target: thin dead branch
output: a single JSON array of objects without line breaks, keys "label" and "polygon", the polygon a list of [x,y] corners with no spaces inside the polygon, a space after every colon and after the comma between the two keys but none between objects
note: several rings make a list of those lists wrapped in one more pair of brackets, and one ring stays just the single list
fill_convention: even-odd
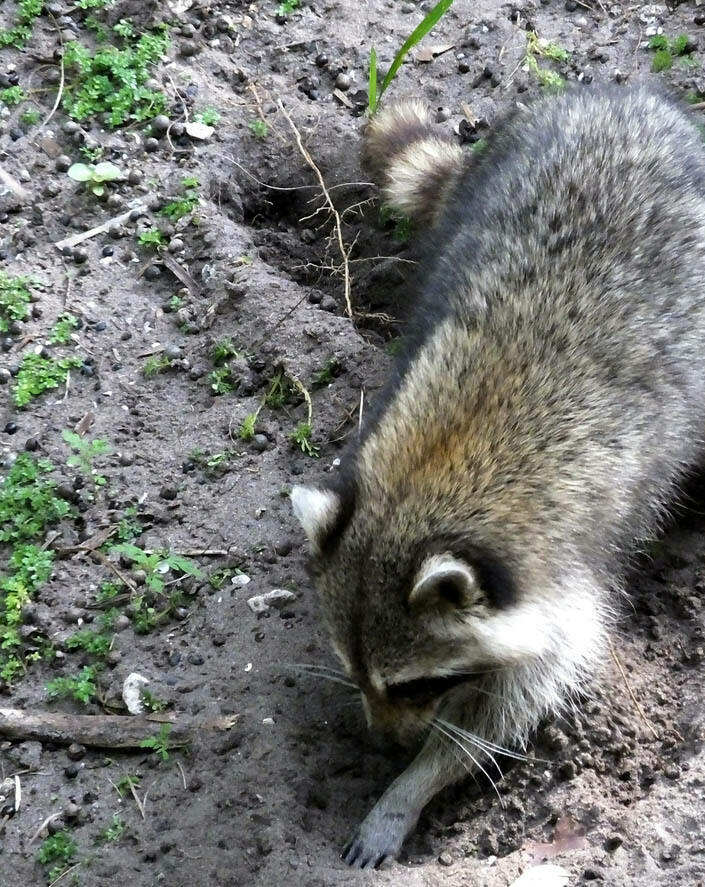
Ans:
[{"label": "thin dead branch", "polygon": [[609,643],[611,655],[621,675],[629,695],[641,719],[656,740],[660,739],[659,734],[647,718],[645,713],[641,705],[637,699],[630,685],[628,678],[610,638]]},{"label": "thin dead branch", "polygon": [[344,294],[347,314],[352,320],[353,314],[351,299],[351,287],[349,265],[349,252],[345,246],[342,230],[342,221],[340,215],[333,202],[321,172],[308,150],[303,143],[301,135],[296,125],[282,103],[278,98],[277,105],[286,119],[294,135],[299,151],[306,162],[314,172],[318,180],[322,193],[334,220],[337,243],[342,259],[344,278]]}]

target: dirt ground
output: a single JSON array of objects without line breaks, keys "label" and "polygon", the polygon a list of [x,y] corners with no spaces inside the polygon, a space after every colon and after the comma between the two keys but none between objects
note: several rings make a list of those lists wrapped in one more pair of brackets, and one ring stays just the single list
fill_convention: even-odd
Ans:
[{"label": "dirt ground", "polygon": [[[32,102],[0,112],[0,166],[29,192],[25,200],[0,186],[0,269],[36,278],[34,316],[2,339],[0,403],[0,457],[6,473],[19,451],[52,459],[55,477],[79,507],[77,520],[65,520],[46,543],[58,552],[52,575],[25,611],[27,652],[41,635],[53,650],[0,690],[0,707],[85,713],[120,712],[123,680],[138,671],[171,711],[204,719],[236,715],[231,730],[201,730],[187,750],[172,750],[164,763],[148,751],[72,750],[45,741],[0,742],[0,885],[7,887],[47,884],[48,867],[36,861],[47,817],[69,830],[78,849],[58,883],[88,885],[298,885],[309,887],[356,884],[503,887],[546,857],[566,870],[571,886],[594,881],[616,887],[705,884],[705,681],[705,522],[700,496],[634,570],[628,606],[598,693],[565,722],[545,726],[531,750],[534,761],[512,767],[494,792],[471,782],[446,792],[428,808],[402,859],[376,873],[350,872],[338,858],[348,835],[404,763],[397,755],[368,743],[359,707],[345,688],[303,676],[292,663],[332,664],[305,565],[302,535],[292,519],[285,492],[298,478],[323,479],[356,429],[361,392],[373,404],[399,337],[414,249],[390,223],[381,224],[374,193],[357,164],[369,49],[374,43],[382,71],[431,4],[395,1],[305,0],[287,16],[277,16],[277,3],[199,0],[176,14],[164,3],[120,0],[101,15],[139,25],[172,20],[171,49],[153,75],[170,98],[169,120],[181,122],[208,106],[221,113],[212,135],[201,141],[175,130],[151,143],[144,123],[108,131],[89,121],[75,132],[61,107],[45,125],[21,126],[18,117],[29,106],[49,114],[60,77],[55,51],[73,19],[83,40],[85,15],[61,0],[38,20],[25,50],[0,49],[0,87],[22,84]],[[705,95],[705,8],[688,2],[676,5],[586,2],[457,2],[403,66],[388,95],[415,94],[438,110],[438,130],[452,130],[469,147],[505,111],[542,91],[525,62],[528,29],[569,51],[568,62],[537,61],[571,81],[662,80],[697,99]],[[96,661],[88,653],[66,649],[68,635],[97,623],[96,593],[115,573],[102,559],[76,547],[119,523],[128,508],[139,525],[133,543],[144,549],[192,553],[203,578],[171,578],[184,597],[150,632],[138,634],[129,600],[98,678],[101,704],[47,699],[46,683]],[[17,410],[11,403],[12,378],[25,354],[46,346],[49,330],[64,311],[81,319],[71,347],[49,346],[50,354],[79,354],[84,364],[63,385]],[[103,158],[135,174],[100,200],[67,177],[61,158],[80,161],[80,145],[103,146]],[[90,494],[72,467],[60,432],[82,421],[88,438],[108,440],[113,452],[96,460],[107,482]],[[350,254],[352,321],[346,314],[341,258],[329,215],[279,102],[286,108],[330,189]],[[659,33],[691,36],[688,58],[655,75],[647,40]],[[175,225],[158,213],[187,177],[198,179],[199,206]],[[234,345],[228,393],[213,393],[213,345],[229,338]],[[306,401],[294,379],[311,392],[314,459],[289,438],[308,414]],[[283,607],[255,616],[247,600],[277,587],[295,593]],[[62,253],[54,243],[136,208],[131,216]],[[163,230],[171,262],[139,245],[137,235],[150,226]],[[166,370],[146,378],[142,368],[154,356],[171,361]],[[259,408],[253,441],[239,437],[242,422]],[[140,776],[136,798],[116,788],[126,776]],[[114,839],[99,838],[116,815],[125,828]],[[284,380],[283,406],[268,398],[274,379]],[[13,21],[15,3],[0,3],[0,24]],[[14,774],[20,774],[21,802],[17,811]],[[131,564],[110,558],[124,576]]]}]

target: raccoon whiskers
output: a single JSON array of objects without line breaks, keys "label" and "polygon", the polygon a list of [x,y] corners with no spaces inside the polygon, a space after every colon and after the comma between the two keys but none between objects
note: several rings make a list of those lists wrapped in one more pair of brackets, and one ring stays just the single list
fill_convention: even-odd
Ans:
[{"label": "raccoon whiskers", "polygon": [[[444,722],[434,718],[430,723],[432,728],[436,729],[439,733],[460,749],[487,778],[500,801],[503,805],[503,801],[494,781],[486,769],[478,760],[456,734],[446,727]],[[500,778],[503,775],[501,769],[490,752],[475,743],[478,749],[491,759],[500,775]],[[463,761],[468,770],[472,769]]]},{"label": "raccoon whiskers", "polygon": [[343,672],[324,666],[300,663],[287,663],[282,666],[290,670],[298,671],[311,677],[316,677],[340,684],[359,692],[359,687],[353,682],[349,681]]},{"label": "raccoon whiskers", "polygon": [[529,762],[533,761],[549,763],[538,758],[531,758],[516,751],[510,750],[497,744],[483,738],[463,728],[442,719],[438,718],[436,720],[444,726],[459,736],[476,745],[487,753],[491,752],[505,756],[516,760]]}]

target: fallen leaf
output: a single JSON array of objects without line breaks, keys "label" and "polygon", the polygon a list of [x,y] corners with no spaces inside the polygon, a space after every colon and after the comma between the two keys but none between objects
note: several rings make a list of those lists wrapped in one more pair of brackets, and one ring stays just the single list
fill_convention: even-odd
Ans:
[{"label": "fallen leaf", "polygon": [[530,841],[525,844],[524,849],[532,861],[538,862],[551,859],[566,851],[583,849],[589,845],[585,835],[585,829],[570,816],[566,815],[559,818],[556,823],[552,841],[548,843]]}]

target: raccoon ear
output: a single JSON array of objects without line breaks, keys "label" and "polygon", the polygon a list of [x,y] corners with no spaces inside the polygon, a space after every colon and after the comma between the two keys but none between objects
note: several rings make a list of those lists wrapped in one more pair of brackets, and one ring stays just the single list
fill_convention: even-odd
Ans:
[{"label": "raccoon ear", "polygon": [[315,553],[320,553],[322,541],[335,525],[339,518],[341,511],[341,499],[335,491],[301,486],[294,486],[290,496],[294,513],[301,525]]},{"label": "raccoon ear", "polygon": [[416,577],[415,583],[409,596],[409,604],[415,609],[433,609],[441,611],[466,609],[483,597],[473,567],[449,553],[431,556],[426,559]]}]

